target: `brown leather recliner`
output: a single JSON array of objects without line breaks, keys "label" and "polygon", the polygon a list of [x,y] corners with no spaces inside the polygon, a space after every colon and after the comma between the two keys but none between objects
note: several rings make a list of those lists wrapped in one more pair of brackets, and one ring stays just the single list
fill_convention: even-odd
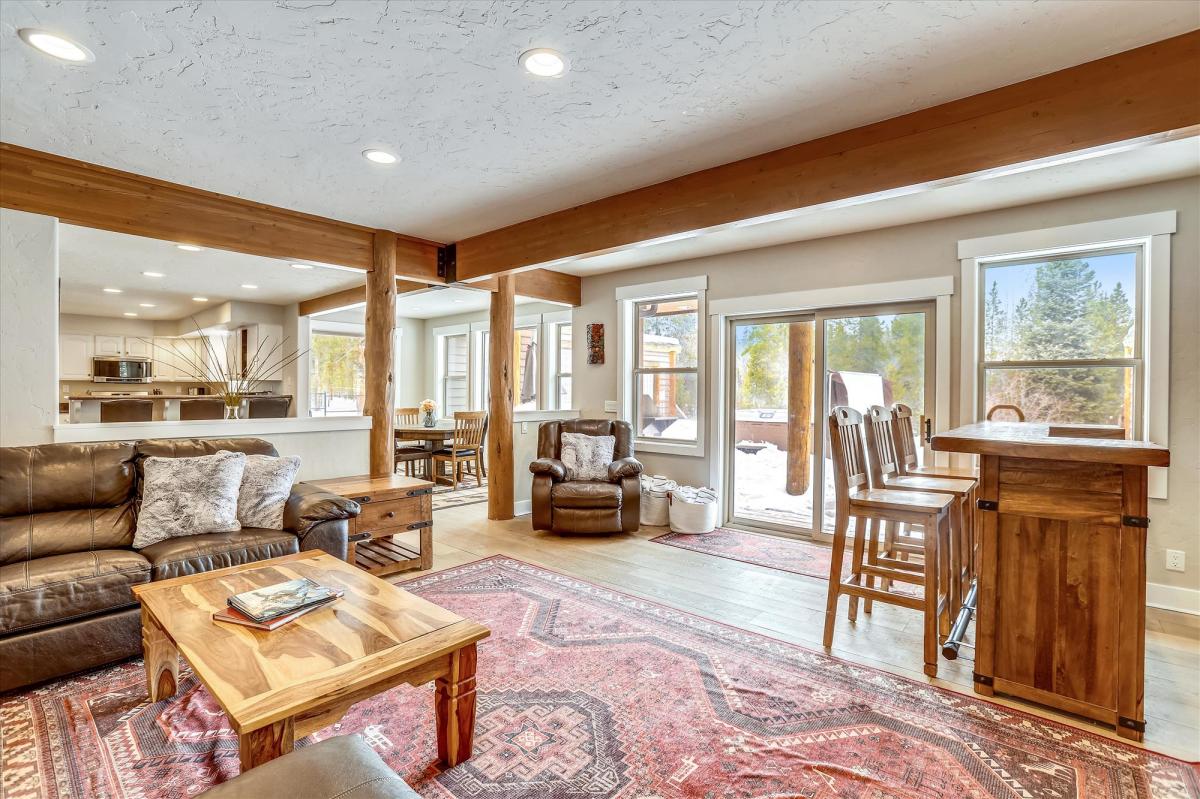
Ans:
[{"label": "brown leather recliner", "polygon": [[142,484],[142,468],[145,456],[176,457],[206,455],[222,450],[277,455],[269,441],[244,438],[159,440],[125,443],[61,444],[0,448],[0,692],[142,654],[139,608],[130,588],[139,584],[265,559],[301,550],[322,549],[344,559],[347,551],[348,519],[358,514],[359,504],[305,483],[296,483],[287,502],[282,530],[247,528],[231,533],[214,533],[168,539],[138,551],[132,548]]},{"label": "brown leather recliner", "polygon": [[[592,533],[635,532],[639,527],[641,463],[635,459],[632,429],[629,423],[622,421],[580,419],[542,423],[539,428],[538,458],[529,467],[534,476],[532,494],[532,522],[534,528],[562,533]],[[614,461],[609,467],[607,481],[573,480],[561,460],[561,435],[565,432],[599,436],[615,436]]]}]

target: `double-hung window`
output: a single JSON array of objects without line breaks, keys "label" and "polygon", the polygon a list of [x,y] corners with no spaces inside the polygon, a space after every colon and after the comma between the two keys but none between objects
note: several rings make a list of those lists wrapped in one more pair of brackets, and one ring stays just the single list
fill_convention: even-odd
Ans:
[{"label": "double-hung window", "polygon": [[442,347],[441,358],[441,416],[450,418],[455,411],[468,411],[469,397],[468,372],[469,362],[469,333],[441,336]]},{"label": "double-hung window", "polygon": [[1028,421],[1113,425],[1125,428],[1127,438],[1141,438],[1144,376],[1143,273],[1144,245],[1134,245],[1070,250],[1003,260],[980,261],[979,417],[997,405],[1017,406]]},{"label": "double-hung window", "polygon": [[571,321],[556,323],[552,326],[555,347],[554,354],[554,363],[555,369],[552,389],[553,395],[554,409],[570,409],[572,405],[572,330]]}]

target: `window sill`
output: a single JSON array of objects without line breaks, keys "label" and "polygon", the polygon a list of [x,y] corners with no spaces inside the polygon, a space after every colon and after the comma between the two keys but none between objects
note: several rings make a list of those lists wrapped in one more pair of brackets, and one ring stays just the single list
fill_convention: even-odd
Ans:
[{"label": "window sill", "polygon": [[635,453],[643,452],[690,457],[704,457],[705,453],[702,444],[698,442],[668,442],[657,439],[636,438],[635,443]]}]

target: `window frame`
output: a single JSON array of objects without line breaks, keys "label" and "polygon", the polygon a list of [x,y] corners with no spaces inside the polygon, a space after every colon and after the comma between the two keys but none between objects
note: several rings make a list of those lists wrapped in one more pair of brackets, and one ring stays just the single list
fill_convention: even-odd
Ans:
[{"label": "window frame", "polygon": [[1133,368],[1133,394],[1131,408],[1133,427],[1129,438],[1141,441],[1144,427],[1145,385],[1144,339],[1146,335],[1144,309],[1146,247],[1144,241],[1116,246],[1104,244],[1068,249],[1058,248],[1049,252],[1028,254],[1017,257],[995,257],[975,259],[979,272],[976,313],[982,327],[986,324],[986,269],[1020,266],[1041,263],[1051,259],[1083,259],[1100,256],[1133,253],[1135,257],[1135,269],[1133,281],[1134,317],[1134,355],[1126,358],[1063,359],[1051,360],[1002,360],[990,361],[985,359],[986,340],[982,332],[977,337],[976,361],[978,365],[976,377],[978,389],[976,417],[981,420],[986,414],[987,374],[989,370],[1003,370],[1018,371],[1038,369],[1103,368]]},{"label": "window frame", "polygon": [[[463,410],[470,410],[471,400],[471,344],[469,331],[444,332],[438,336],[439,351],[438,356],[438,392],[439,418],[449,418],[452,413],[449,409],[448,391],[451,380],[461,380],[463,384],[464,394],[466,398],[466,406]],[[462,337],[466,342],[466,368],[461,376],[452,376],[449,371],[449,352],[451,340]]]},{"label": "window frame", "polygon": [[571,332],[571,346],[569,350],[573,356],[574,344],[574,333],[571,320],[547,322],[551,333],[547,338],[553,342],[553,368],[550,374],[549,396],[547,397],[551,410],[569,410],[574,401],[574,385],[572,381],[572,393],[567,407],[563,407],[561,401],[562,393],[561,389],[563,378],[573,379],[572,359],[568,358],[564,365],[562,355],[562,333],[564,329]]},{"label": "window frame", "polygon": [[[983,266],[997,261],[1012,262],[1022,258],[1142,246],[1142,260],[1135,312],[1139,314],[1142,368],[1137,384],[1142,406],[1135,411],[1135,440],[1169,443],[1171,238],[1177,229],[1177,211],[1171,210],[1126,217],[958,241],[962,286],[961,353],[959,424],[969,424],[982,420],[980,393],[984,390],[979,365],[983,327],[982,306],[984,289]],[[1168,467],[1150,467],[1148,478],[1149,497],[1167,499]],[[954,456],[954,464],[964,464],[965,456]]]},{"label": "window frame", "polygon": [[[706,303],[707,275],[620,287],[615,292],[618,303],[618,367],[621,377],[620,417],[634,427],[635,445],[639,451],[704,458],[706,452],[709,388],[706,381],[708,355],[707,342],[708,321]],[[697,361],[695,367],[679,367],[664,369],[645,369],[640,366],[640,339],[638,306],[646,303],[693,298],[697,301]],[[696,374],[696,436],[691,440],[667,439],[637,435],[638,390],[642,374],[673,373]]]}]

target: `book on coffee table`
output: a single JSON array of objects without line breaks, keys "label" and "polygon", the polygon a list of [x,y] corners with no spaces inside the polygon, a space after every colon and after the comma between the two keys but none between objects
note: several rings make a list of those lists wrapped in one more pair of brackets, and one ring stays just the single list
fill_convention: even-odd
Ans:
[{"label": "book on coffee table", "polygon": [[291,613],[280,616],[265,622],[258,622],[254,620],[232,607],[212,613],[212,617],[214,621],[236,624],[264,631],[272,631],[281,627],[312,611],[318,610],[330,604],[343,593],[339,591],[337,595],[324,601],[307,606]]},{"label": "book on coffee table", "polygon": [[230,607],[257,623],[264,623],[314,605],[324,603],[338,596],[338,592],[334,589],[323,586],[307,578],[301,578],[234,595],[228,598],[227,603]]}]

